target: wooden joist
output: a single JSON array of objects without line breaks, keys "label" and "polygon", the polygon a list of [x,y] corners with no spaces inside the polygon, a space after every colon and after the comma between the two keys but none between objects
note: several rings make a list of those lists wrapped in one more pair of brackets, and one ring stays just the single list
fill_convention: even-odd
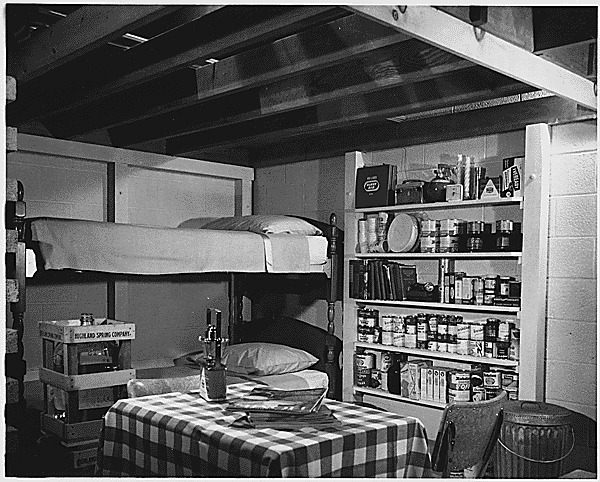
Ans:
[{"label": "wooden joist", "polygon": [[90,5],[84,6],[61,20],[50,28],[45,29],[28,41],[23,47],[23,52],[18,56],[9,56],[7,64],[7,72],[15,77],[21,82],[25,82],[78,57],[109,41],[117,38],[126,33],[171,13],[179,7],[175,6],[153,5]]}]

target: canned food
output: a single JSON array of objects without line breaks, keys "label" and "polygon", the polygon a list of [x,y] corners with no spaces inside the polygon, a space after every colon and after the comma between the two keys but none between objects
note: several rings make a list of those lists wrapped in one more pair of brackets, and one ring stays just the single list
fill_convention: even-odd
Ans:
[{"label": "canned food", "polygon": [[405,331],[405,322],[404,317],[400,316],[395,316],[394,321],[393,331],[399,333],[404,333]]},{"label": "canned food", "polygon": [[360,387],[366,387],[370,386],[371,368],[357,367],[355,372],[356,376],[355,381],[356,385]]},{"label": "canned food", "polygon": [[400,347],[404,347],[405,345],[405,334],[402,332],[393,332],[393,346]]},{"label": "canned food", "polygon": [[357,312],[357,325],[360,327],[366,327],[373,328],[378,325],[379,311],[377,310],[360,308]]},{"label": "canned food", "polygon": [[485,290],[489,290],[495,292],[497,285],[497,281],[498,277],[493,275],[487,275],[484,280],[485,285],[484,286]]},{"label": "canned food", "polygon": [[482,401],[486,400],[486,390],[485,388],[480,386],[481,387],[473,387],[472,390],[472,401]]},{"label": "canned food", "polygon": [[482,357],[484,356],[484,347],[483,343],[485,343],[481,340],[468,340],[469,343],[468,348],[468,352],[467,354],[471,356]]},{"label": "canned food", "polygon": [[438,235],[439,233],[439,228],[440,222],[437,220],[422,220],[421,223],[421,231],[422,235],[427,236],[432,235],[430,234]]},{"label": "canned food", "polygon": [[355,363],[357,368],[364,368],[369,370],[375,368],[375,353],[355,353]]},{"label": "canned food", "polygon": [[492,372],[493,371],[483,372],[483,386],[486,388],[497,389],[501,388],[501,373],[496,371]]},{"label": "canned food", "polygon": [[387,315],[381,315],[381,327],[383,331],[388,331],[390,332],[394,330],[394,326],[396,317],[395,315],[389,315],[385,314]]},{"label": "canned food", "polygon": [[483,341],[484,339],[484,326],[483,322],[477,321],[470,324],[470,339],[472,340]]},{"label": "canned food", "polygon": [[468,355],[469,353],[469,341],[471,340],[465,339],[458,339],[457,342],[456,349],[456,353],[459,354],[464,355]]},{"label": "canned food", "polygon": [[420,240],[420,251],[424,253],[434,253],[439,251],[439,237],[434,235],[421,235]]},{"label": "canned food", "polygon": [[484,279],[477,277],[473,279],[473,300],[475,305],[480,305],[484,304]]},{"label": "canned food", "polygon": [[369,386],[372,388],[380,388],[382,385],[382,375],[381,370],[377,369],[372,369],[370,373],[370,381]]},{"label": "canned food", "polygon": [[416,333],[412,334],[406,333],[404,337],[404,344],[406,348],[416,348],[417,346],[417,337]]},{"label": "canned food", "polygon": [[508,321],[504,320],[505,321],[499,320],[498,324],[497,339],[498,342],[510,342],[510,325]]},{"label": "canned food", "polygon": [[508,277],[503,277],[502,275],[499,279],[498,286],[498,293],[500,298],[505,298],[509,297],[509,284],[512,278]]},{"label": "canned food", "polygon": [[457,323],[457,339],[460,340],[466,340],[470,339],[470,336],[471,328],[470,324],[466,322],[461,322],[463,323]]},{"label": "canned food", "polygon": [[458,401],[470,401],[470,373],[466,371],[457,370],[450,372],[450,379],[448,387],[449,397],[449,402]]},{"label": "canned food", "polygon": [[393,360],[392,353],[388,352],[383,352],[381,355],[381,371],[382,373],[386,373],[388,371],[392,364]]},{"label": "canned food", "polygon": [[394,332],[390,331],[382,331],[381,342],[384,345],[390,346],[393,345]]},{"label": "canned food", "polygon": [[460,219],[441,219],[440,222],[440,226],[439,228],[441,236],[454,236],[459,234]]},{"label": "canned food", "polygon": [[445,341],[438,341],[437,346],[437,351],[440,352],[448,352],[448,343]]},{"label": "canned food", "polygon": [[439,252],[443,253],[454,252],[458,252],[458,235],[444,235],[439,237]]},{"label": "canned food", "polygon": [[494,341],[484,341],[484,356],[488,358],[496,358],[497,356],[497,343]]}]

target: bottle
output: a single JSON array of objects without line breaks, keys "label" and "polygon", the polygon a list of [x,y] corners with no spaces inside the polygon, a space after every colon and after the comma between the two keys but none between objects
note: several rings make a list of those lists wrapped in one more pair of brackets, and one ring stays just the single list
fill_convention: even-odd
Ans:
[{"label": "bottle", "polygon": [[437,346],[439,352],[448,352],[448,319],[446,315],[440,315],[438,318],[438,341]]},{"label": "bottle", "polygon": [[416,315],[417,319],[417,348],[426,350],[428,347],[428,325],[427,318],[425,313],[419,313]]},{"label": "bottle", "polygon": [[401,382],[400,378],[401,370],[401,355],[394,354],[392,357],[392,361],[391,365],[388,370],[387,379],[387,388],[388,392],[393,394],[400,395],[401,391]]}]

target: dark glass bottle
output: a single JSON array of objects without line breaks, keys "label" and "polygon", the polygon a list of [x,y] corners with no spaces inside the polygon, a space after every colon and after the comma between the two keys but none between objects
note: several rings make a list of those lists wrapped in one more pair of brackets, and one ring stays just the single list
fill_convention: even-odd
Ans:
[{"label": "dark glass bottle", "polygon": [[400,395],[401,391],[401,383],[400,379],[401,367],[401,363],[402,359],[401,355],[395,354],[392,357],[392,363],[388,371],[387,384],[387,388],[389,392],[393,394]]}]

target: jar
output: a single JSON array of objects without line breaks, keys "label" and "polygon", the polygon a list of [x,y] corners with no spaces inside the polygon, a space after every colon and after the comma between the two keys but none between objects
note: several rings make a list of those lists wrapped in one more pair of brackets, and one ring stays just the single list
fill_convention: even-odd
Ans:
[{"label": "jar", "polygon": [[89,326],[94,325],[94,318],[92,313],[82,313],[80,317],[80,322],[81,326]]}]

